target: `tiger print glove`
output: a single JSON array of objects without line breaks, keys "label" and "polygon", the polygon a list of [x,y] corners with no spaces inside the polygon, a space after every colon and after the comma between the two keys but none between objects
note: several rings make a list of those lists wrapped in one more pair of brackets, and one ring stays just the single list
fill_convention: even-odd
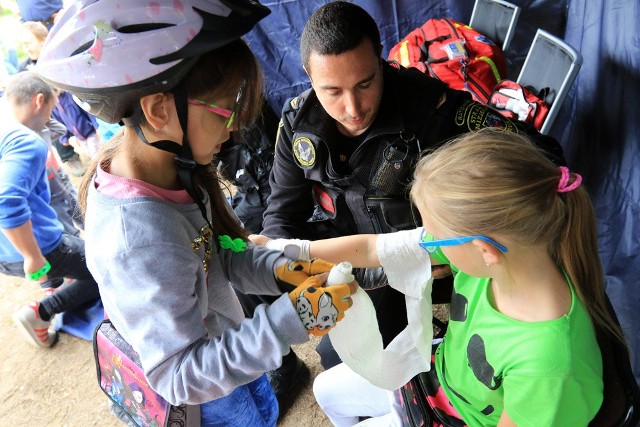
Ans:
[{"label": "tiger print glove", "polygon": [[336,285],[328,287],[322,286],[321,278],[315,277],[309,277],[293,291],[288,294],[303,324],[310,334],[316,336],[321,336],[325,334],[339,322],[344,317],[344,313],[352,304],[350,287],[346,284]]}]

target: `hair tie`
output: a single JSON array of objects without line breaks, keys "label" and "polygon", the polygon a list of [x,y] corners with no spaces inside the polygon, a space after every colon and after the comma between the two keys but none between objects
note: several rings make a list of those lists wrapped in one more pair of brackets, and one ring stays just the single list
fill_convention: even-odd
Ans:
[{"label": "hair tie", "polygon": [[579,187],[582,181],[582,178],[580,174],[574,173],[575,178],[573,182],[569,184],[571,174],[568,168],[564,166],[559,167],[561,174],[560,180],[557,187],[557,193],[563,193],[572,191]]}]

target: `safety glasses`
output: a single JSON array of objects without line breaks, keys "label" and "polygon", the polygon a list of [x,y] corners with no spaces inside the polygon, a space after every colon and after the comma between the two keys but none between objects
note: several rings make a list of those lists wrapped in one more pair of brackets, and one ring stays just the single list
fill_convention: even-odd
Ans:
[{"label": "safety glasses", "polygon": [[427,235],[424,230],[418,243],[420,247],[421,247],[430,254],[432,254],[436,251],[438,247],[447,246],[454,246],[464,244],[472,241],[476,239],[482,240],[493,245],[501,251],[507,253],[508,249],[494,240],[482,235],[466,236],[453,237],[439,240],[429,240]]},{"label": "safety glasses", "polygon": [[226,124],[226,128],[230,128],[232,125],[236,115],[237,103],[233,111],[216,105],[212,103],[208,103],[204,101],[193,98],[188,98],[188,103],[194,105],[200,106],[213,113],[228,119]]}]

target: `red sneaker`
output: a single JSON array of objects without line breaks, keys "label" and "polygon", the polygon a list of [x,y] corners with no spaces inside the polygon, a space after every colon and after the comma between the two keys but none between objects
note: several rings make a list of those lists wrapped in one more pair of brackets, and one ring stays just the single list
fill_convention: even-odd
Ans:
[{"label": "red sneaker", "polygon": [[41,319],[38,312],[40,303],[35,301],[23,307],[15,312],[12,316],[14,321],[29,342],[37,346],[46,348],[50,347],[55,343],[57,336],[56,332],[49,331],[50,321],[45,321]]}]

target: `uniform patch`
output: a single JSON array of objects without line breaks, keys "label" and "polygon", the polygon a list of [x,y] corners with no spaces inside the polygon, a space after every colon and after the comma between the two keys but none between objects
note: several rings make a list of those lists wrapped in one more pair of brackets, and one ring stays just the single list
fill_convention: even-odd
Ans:
[{"label": "uniform patch", "polygon": [[514,123],[513,123],[497,112],[479,103],[467,101],[456,111],[455,122],[457,126],[466,126],[469,131],[473,131],[489,127],[503,130],[518,133],[518,130]]},{"label": "uniform patch", "polygon": [[316,159],[316,155],[315,148],[313,144],[308,137],[298,137],[293,143],[293,151],[296,158],[300,165],[304,167],[308,167],[314,165]]},{"label": "uniform patch", "polygon": [[316,200],[325,211],[329,213],[335,217],[336,211],[335,205],[333,200],[329,194],[319,185],[314,183],[312,187],[313,193]]}]

